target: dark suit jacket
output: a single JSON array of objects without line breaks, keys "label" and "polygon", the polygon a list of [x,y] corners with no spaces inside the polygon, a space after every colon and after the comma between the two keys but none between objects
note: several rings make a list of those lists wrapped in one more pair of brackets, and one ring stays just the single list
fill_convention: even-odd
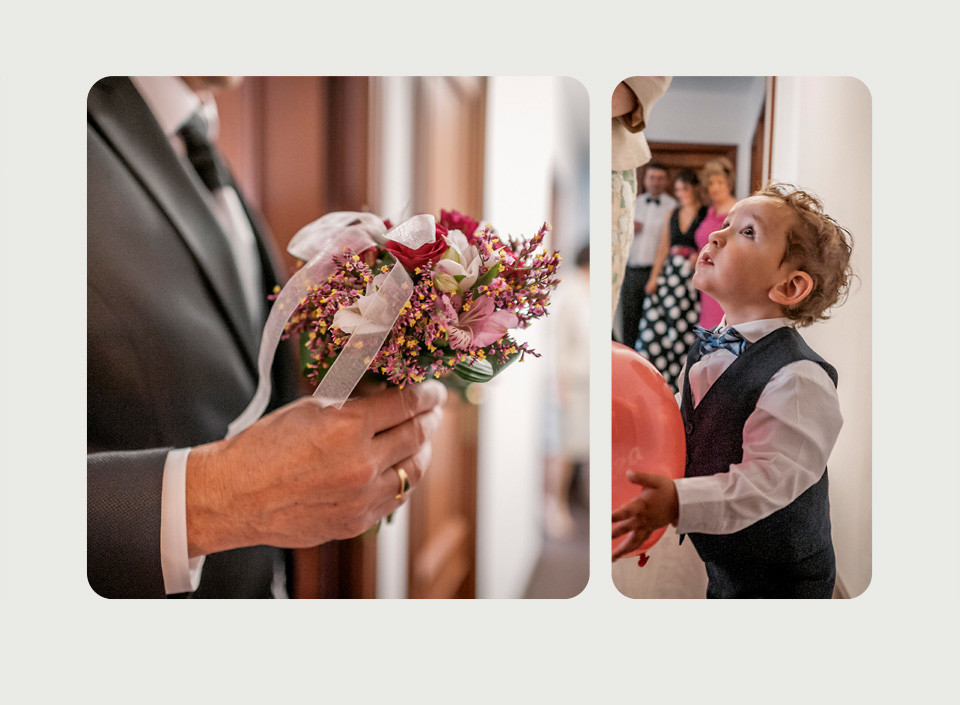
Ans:
[{"label": "dark suit jacket", "polygon": [[[223,438],[229,424],[251,400],[257,383],[256,360],[260,334],[247,315],[236,269],[225,236],[204,199],[203,186],[190,167],[175,153],[144,101],[128,78],[109,77],[96,83],[88,95],[88,164],[87,299],[88,579],[95,592],[108,597],[164,597],[159,551],[161,478],[166,454],[172,448],[193,446]],[[197,597],[268,597],[277,548],[254,547],[208,556]],[[297,376],[293,358],[288,349],[275,363],[272,408],[295,397]],[[277,257],[254,216],[263,268],[264,298],[278,280]]]}]

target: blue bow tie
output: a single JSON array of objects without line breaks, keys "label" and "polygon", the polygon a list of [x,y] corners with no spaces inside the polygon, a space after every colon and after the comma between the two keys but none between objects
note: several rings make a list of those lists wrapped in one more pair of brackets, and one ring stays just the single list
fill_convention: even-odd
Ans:
[{"label": "blue bow tie", "polygon": [[702,356],[720,349],[725,349],[736,355],[742,354],[749,342],[733,328],[729,328],[722,334],[697,326],[694,330],[695,335],[700,341],[700,352]]}]

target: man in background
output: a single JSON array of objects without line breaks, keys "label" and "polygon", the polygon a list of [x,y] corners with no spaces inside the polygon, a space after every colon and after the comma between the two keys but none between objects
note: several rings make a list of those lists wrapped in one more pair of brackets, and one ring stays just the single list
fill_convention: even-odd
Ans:
[{"label": "man in background", "polygon": [[676,200],[667,193],[669,174],[667,167],[659,163],[650,163],[646,167],[643,179],[644,192],[637,197],[634,221],[634,239],[628,256],[619,306],[622,343],[633,348],[637,339],[639,323],[642,315],[646,284],[649,280],[658,247],[663,235],[663,229],[676,205]]}]

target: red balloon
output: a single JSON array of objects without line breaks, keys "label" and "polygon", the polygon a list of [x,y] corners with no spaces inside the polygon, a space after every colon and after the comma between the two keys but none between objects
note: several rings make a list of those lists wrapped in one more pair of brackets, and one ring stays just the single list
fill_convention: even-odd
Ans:
[{"label": "red balloon", "polygon": [[[626,479],[626,470],[654,473],[677,479],[684,476],[686,451],[684,429],[679,407],[672,391],[660,373],[649,361],[629,347],[613,341],[612,346],[612,487],[613,508],[618,508],[638,496],[644,489]],[[661,537],[665,531],[665,527],[654,532],[632,555],[641,554],[650,549]],[[612,540],[613,549],[626,538],[622,536]]]}]

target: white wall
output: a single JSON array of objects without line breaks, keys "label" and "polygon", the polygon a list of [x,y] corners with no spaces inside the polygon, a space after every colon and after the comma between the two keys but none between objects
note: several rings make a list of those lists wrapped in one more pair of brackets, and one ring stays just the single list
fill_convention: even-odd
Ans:
[{"label": "white wall", "polygon": [[[484,213],[480,215],[504,234],[532,236],[557,205],[553,245],[571,259],[586,239],[588,227],[586,161],[588,157],[586,91],[575,81],[559,78],[499,77],[488,80]],[[549,393],[555,358],[552,322],[548,316],[517,336],[543,355],[512,366],[497,378],[483,386],[480,413],[478,475],[477,597],[520,598],[541,550],[544,452],[547,444],[543,431],[552,423]],[[383,78],[376,81],[373,95],[384,119],[375,127],[380,146],[381,186],[377,208],[382,215],[393,218],[410,205],[412,178],[411,145],[414,78]],[[378,597],[406,597],[408,512],[403,506],[378,535]],[[568,196],[553,204],[553,188]]]},{"label": "white wall", "polygon": [[704,77],[676,76],[662,98],[654,105],[649,117],[645,134],[649,141],[686,142],[710,144],[736,144],[738,148],[736,197],[741,198],[749,196],[749,169],[753,134],[764,102],[766,80],[762,77]]},{"label": "white wall", "polygon": [[[556,355],[551,318],[547,316],[516,336],[544,355],[515,364],[484,387],[484,400],[480,412],[480,443],[478,478],[477,596],[487,598],[520,598],[542,548],[542,502],[546,428],[552,423],[549,393]],[[585,170],[587,155],[586,136],[587,96],[580,85],[563,78],[497,77],[489,80],[487,115],[487,156],[485,168],[484,217],[503,234],[532,236],[545,220],[550,220],[554,185],[571,197],[559,203],[553,247],[561,248],[572,261],[577,237],[587,238],[586,184],[580,172]],[[583,199],[572,195],[581,181]]]},{"label": "white wall", "polygon": [[856,79],[840,77],[805,77],[776,79],[772,153],[772,177],[814,191],[824,202],[825,210],[854,235],[852,265],[860,280],[844,305],[836,309],[830,320],[800,331],[813,348],[837,368],[844,426],[829,463],[832,526],[840,580],[852,597],[864,592],[871,579],[872,428],[871,395],[872,364],[871,337],[872,292],[871,151],[871,97],[865,86]]},{"label": "white wall", "polygon": [[[544,360],[530,358],[513,366],[484,387],[484,401],[480,410],[480,436],[483,441],[479,449],[477,526],[477,597],[512,598],[521,596],[531,567],[536,560],[542,544],[539,515],[542,486],[542,464],[538,448],[538,430],[543,426],[541,406],[528,403],[542,387],[545,370]],[[549,166],[554,124],[544,120],[545,107],[552,104],[552,81],[538,78],[493,78],[488,82],[484,217],[502,232],[514,235],[531,234],[549,215],[550,197]],[[531,328],[523,338],[535,348],[542,342],[543,328],[539,326]]]}]

